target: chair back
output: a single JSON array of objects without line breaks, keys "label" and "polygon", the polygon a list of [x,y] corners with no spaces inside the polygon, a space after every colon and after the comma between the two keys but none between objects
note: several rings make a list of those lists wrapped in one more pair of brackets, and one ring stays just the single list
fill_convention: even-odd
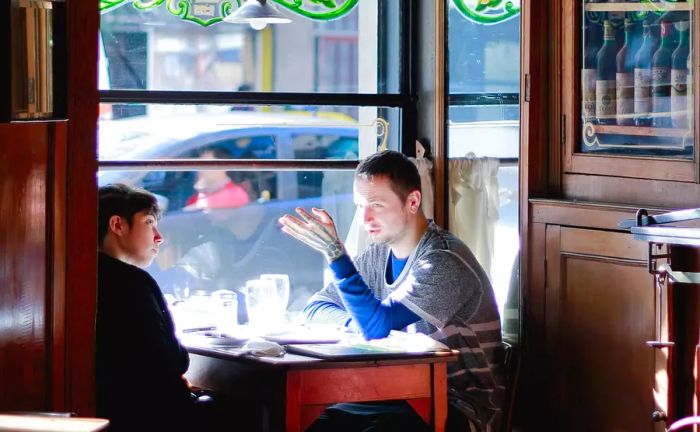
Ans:
[{"label": "chair back", "polygon": [[505,390],[504,405],[503,403],[501,430],[503,432],[510,432],[512,429],[512,417],[520,366],[520,349],[516,344],[503,341],[504,351]]}]

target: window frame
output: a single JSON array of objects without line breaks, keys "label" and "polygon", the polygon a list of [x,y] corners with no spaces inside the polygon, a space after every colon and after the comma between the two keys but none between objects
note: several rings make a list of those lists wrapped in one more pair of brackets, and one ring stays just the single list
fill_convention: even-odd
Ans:
[{"label": "window frame", "polygon": [[[400,23],[401,31],[397,33],[384,31],[390,19],[381,1],[378,14],[380,45],[378,65],[387,65],[385,38],[403,36],[399,42],[399,92],[382,94],[336,93],[243,92],[227,91],[214,92],[204,91],[117,90],[99,90],[99,103],[132,104],[208,105],[263,105],[280,106],[297,104],[323,106],[341,106],[389,108],[399,108],[400,132],[400,150],[411,157],[415,152],[417,100],[414,82],[416,40],[416,0],[402,0],[399,4]],[[355,169],[360,160],[291,160],[287,159],[265,160],[244,159],[202,160],[196,159],[112,160],[98,160],[97,164],[100,171],[117,170],[159,170],[164,171],[221,170],[255,171],[259,170],[282,171],[310,171],[331,170],[350,171]],[[382,69],[377,73],[386,73]]]}]

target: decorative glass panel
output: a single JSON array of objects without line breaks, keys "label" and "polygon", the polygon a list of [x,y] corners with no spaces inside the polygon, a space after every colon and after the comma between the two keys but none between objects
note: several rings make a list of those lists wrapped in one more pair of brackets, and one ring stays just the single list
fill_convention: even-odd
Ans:
[{"label": "decorative glass panel", "polygon": [[653,2],[647,0],[602,2],[587,1],[583,3],[581,78],[581,151],[589,153],[665,157],[689,159],[694,158],[694,120],[692,78],[694,62],[692,53],[693,1]]}]

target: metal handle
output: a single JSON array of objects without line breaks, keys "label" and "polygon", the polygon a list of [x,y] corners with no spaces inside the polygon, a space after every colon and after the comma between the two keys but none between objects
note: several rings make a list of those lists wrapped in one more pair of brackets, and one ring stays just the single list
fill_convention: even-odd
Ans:
[{"label": "metal handle", "polygon": [[657,422],[666,421],[667,419],[667,415],[664,411],[656,410],[654,411],[653,411],[651,416],[653,422]]},{"label": "metal handle", "polygon": [[661,340],[662,334],[663,308],[663,288],[666,284],[668,280],[668,273],[666,270],[669,266],[663,264],[658,267],[658,271],[655,275],[655,293],[657,296],[657,305],[655,313],[656,315],[656,340],[646,342],[647,346],[656,349],[660,349],[669,348],[674,346],[674,342]]}]

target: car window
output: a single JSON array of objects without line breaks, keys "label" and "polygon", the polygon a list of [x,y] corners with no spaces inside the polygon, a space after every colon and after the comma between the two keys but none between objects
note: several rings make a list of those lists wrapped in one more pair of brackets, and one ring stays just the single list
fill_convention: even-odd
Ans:
[{"label": "car window", "polygon": [[[291,141],[295,159],[356,159],[358,154],[358,140],[356,136],[343,136],[336,134],[308,133],[291,134]],[[297,177],[298,191],[299,198],[313,197],[322,195],[322,188],[324,180],[324,174],[320,172],[299,172]],[[337,191],[341,193],[346,192],[351,192],[352,188],[350,186],[349,191]]]},{"label": "car window", "polygon": [[[205,142],[201,145],[168,157],[183,158],[197,158],[201,156],[203,150],[214,148],[222,149],[225,153],[227,158],[238,159],[272,159],[276,157],[275,138],[270,135],[261,135],[259,136],[247,136],[213,142]],[[151,171],[144,176],[139,186],[168,199],[168,211],[175,211],[183,209],[187,204],[188,199],[195,193],[194,184],[197,176],[193,172],[167,171]],[[248,193],[250,200],[271,199],[277,199],[277,175],[272,172],[262,172],[236,171],[227,173],[228,177],[235,183],[242,186]]]}]

